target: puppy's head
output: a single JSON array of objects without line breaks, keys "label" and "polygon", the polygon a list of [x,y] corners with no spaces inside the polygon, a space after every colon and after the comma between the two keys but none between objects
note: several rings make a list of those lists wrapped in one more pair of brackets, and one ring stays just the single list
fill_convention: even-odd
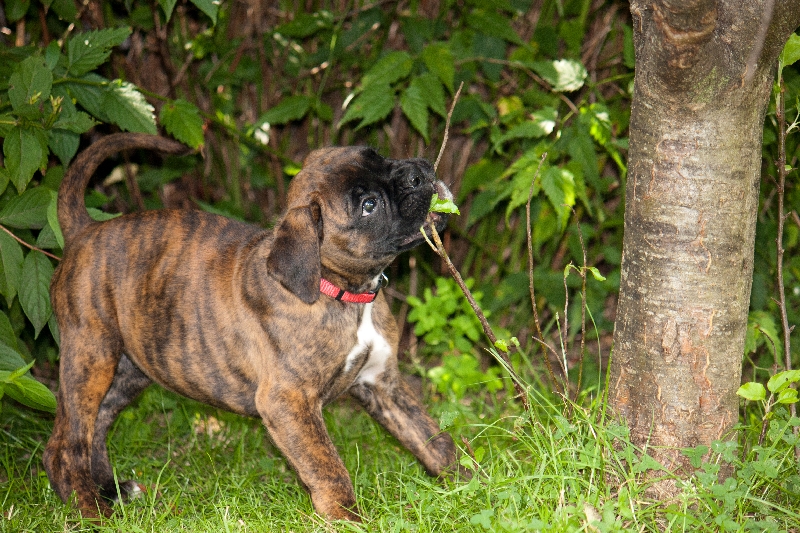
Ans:
[{"label": "puppy's head", "polygon": [[340,288],[353,292],[376,290],[376,278],[400,252],[410,249],[422,242],[421,226],[434,223],[438,232],[444,229],[447,219],[445,215],[428,212],[434,192],[443,198],[453,198],[446,186],[435,178],[432,166],[424,159],[393,160],[384,158],[372,149],[365,147],[333,147],[314,151],[306,159],[302,170],[294,179],[289,189],[287,211],[275,230],[275,239],[268,260],[269,273],[303,301],[310,304],[318,300],[320,277],[332,274],[347,285]]}]

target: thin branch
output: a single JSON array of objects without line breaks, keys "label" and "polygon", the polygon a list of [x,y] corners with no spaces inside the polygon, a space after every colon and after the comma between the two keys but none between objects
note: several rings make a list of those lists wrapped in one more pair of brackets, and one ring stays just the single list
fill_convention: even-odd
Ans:
[{"label": "thin branch", "polygon": [[[790,337],[791,331],[788,321],[783,273],[783,257],[784,253],[783,242],[784,225],[788,214],[784,213],[784,206],[785,186],[787,174],[786,163],[786,131],[785,108],[785,86],[782,79],[782,73],[778,71],[778,91],[776,95],[776,116],[778,120],[778,159],[776,163],[778,175],[778,189],[777,193],[778,201],[777,254],[777,281],[784,349],[784,370],[788,371],[792,369]],[[789,405],[791,417],[796,417],[797,412],[795,403]],[[800,460],[800,446],[795,446],[795,456]],[[795,435],[800,428],[795,427]]]},{"label": "thin branch", "polygon": [[449,271],[456,282],[467,299],[473,311],[478,318],[486,335],[500,357],[501,361],[511,377],[515,390],[521,401],[525,411],[530,412],[530,407],[526,390],[523,382],[514,369],[511,360],[506,352],[497,348],[497,338],[488,322],[484,313],[478,305],[459,272],[453,264],[443,245],[440,237],[434,225],[429,225],[435,245],[426,237],[426,239],[433,249],[444,261]]},{"label": "thin branch", "polygon": [[[539,338],[543,337],[538,311],[535,294],[534,283],[534,263],[532,242],[531,205],[534,187],[543,163],[547,156],[547,152],[542,154],[538,167],[530,186],[526,209],[528,261],[529,263],[529,290],[536,332]],[[563,394],[560,384],[556,379],[549,357],[546,351],[545,345],[542,341],[542,357],[551,380],[558,394]]]},{"label": "thin branch", "polygon": [[446,118],[446,122],[442,144],[436,160],[434,164],[434,174],[437,169],[443,154],[446,144],[447,144],[452,115],[457,102],[460,96],[461,91],[463,87],[463,80],[459,86],[459,87],[454,96],[454,98],[449,111]]},{"label": "thin branch", "polygon": [[0,225],[0,230],[4,231],[21,244],[26,247],[30,249],[41,253],[57,261],[61,261],[61,258],[50,253],[26,242],[18,237],[12,232],[4,226]]}]

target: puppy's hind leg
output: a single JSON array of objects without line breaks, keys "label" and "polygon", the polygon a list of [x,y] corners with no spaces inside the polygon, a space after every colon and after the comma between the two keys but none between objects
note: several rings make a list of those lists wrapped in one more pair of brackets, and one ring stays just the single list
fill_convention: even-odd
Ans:
[{"label": "puppy's hind leg", "polygon": [[97,336],[96,332],[64,328],[61,337],[60,387],[58,393],[58,404],[53,433],[46,446],[43,458],[44,465],[52,486],[61,499],[66,502],[74,491],[77,496],[77,503],[84,517],[93,518],[110,515],[111,509],[100,496],[91,472],[91,451],[96,419],[102,401],[111,385],[119,358],[119,352],[114,350],[114,343]]},{"label": "puppy's hind leg", "polygon": [[133,480],[122,481],[117,488],[109,459],[106,441],[108,430],[122,410],[134,400],[152,382],[127,356],[123,354],[117,366],[114,379],[99,408],[92,443],[92,453],[91,466],[92,476],[96,485],[100,487],[100,493],[105,499],[114,502],[120,499],[125,500],[135,497],[141,490],[139,484]]}]

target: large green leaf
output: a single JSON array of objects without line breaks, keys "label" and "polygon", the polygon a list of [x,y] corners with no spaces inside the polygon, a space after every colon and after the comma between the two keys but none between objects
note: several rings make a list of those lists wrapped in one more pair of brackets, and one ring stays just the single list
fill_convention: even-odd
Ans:
[{"label": "large green leaf", "polygon": [[[21,376],[4,384],[4,390],[7,395],[17,401],[32,408],[49,412],[55,413],[57,405],[55,397],[51,391],[45,386],[29,376]],[[6,372],[0,371],[0,382],[8,375]]]},{"label": "large green leaf", "polygon": [[310,36],[323,29],[331,27],[333,20],[333,16],[331,12],[322,10],[311,14],[307,13],[296,13],[294,19],[275,28],[275,32],[288,37],[305,38]]},{"label": "large green leaf", "polygon": [[46,66],[44,60],[41,56],[35,55],[27,58],[19,64],[8,81],[9,85],[8,98],[13,108],[18,111],[26,105],[39,103],[48,99],[52,88],[53,78],[52,72]]},{"label": "large green leaf", "polygon": [[68,42],[66,47],[67,57],[67,69],[69,74],[73,76],[81,76],[95,69],[109,58],[112,48],[121,44],[131,34],[131,28],[121,27],[88,32],[74,35]]},{"label": "large green leaf", "polygon": [[24,127],[16,127],[4,138],[3,149],[6,167],[9,173],[9,177],[19,192],[24,191],[37,169],[46,164],[47,148],[47,138],[42,130]]},{"label": "large green leaf", "polygon": [[127,131],[153,134],[157,134],[154,109],[133,84],[119,80],[113,80],[103,96],[102,106],[110,121],[116,124],[122,129]]},{"label": "large green leaf", "polygon": [[0,371],[11,373],[18,371],[20,368],[24,368],[27,364],[16,348],[9,346],[4,343],[0,343]]},{"label": "large green leaf", "polygon": [[571,214],[571,209],[574,205],[576,199],[575,186],[573,174],[566,169],[555,167],[550,167],[544,173],[542,177],[542,187],[548,199],[558,215],[560,229],[563,230],[566,226]]},{"label": "large green leaf", "polygon": [[23,252],[20,244],[6,232],[0,230],[0,292],[6,299],[7,305],[10,307],[18,292],[21,283],[23,263],[24,263]]},{"label": "large green leaf", "polygon": [[24,17],[30,5],[30,0],[7,0],[5,3],[5,14],[9,22],[16,22]]},{"label": "large green leaf", "polygon": [[216,24],[219,7],[219,0],[190,0],[192,4],[193,4],[197,7],[210,18],[213,24]]},{"label": "large green leaf", "polygon": [[800,60],[800,36],[794,33],[790,35],[790,36],[780,56],[780,62],[781,68],[787,66],[791,65]]},{"label": "large green leaf", "polygon": [[400,103],[401,109],[412,125],[423,137],[426,143],[429,142],[428,119],[428,111],[425,96],[418,84],[412,84],[401,94]]},{"label": "large green leaf", "polygon": [[0,224],[22,229],[41,229],[47,222],[47,213],[48,207],[51,201],[51,195],[52,191],[43,187],[35,187],[24,192],[23,194],[12,199],[0,210]]},{"label": "large green leaf", "polygon": [[561,59],[552,61],[542,61],[532,62],[531,67],[552,86],[553,90],[560,92],[571,92],[580,89],[583,85],[588,74],[584,66],[578,61],[570,59]]},{"label": "large green leaf", "polygon": [[800,381],[800,369],[779,372],[772,376],[768,382],[767,387],[771,393],[779,393],[791,384]]},{"label": "large green leaf", "polygon": [[54,236],[59,248],[64,248],[64,239],[57,216],[57,194],[55,191],[51,191],[51,200],[47,210],[47,220],[50,228],[52,229]]},{"label": "large green leaf", "polygon": [[763,385],[757,382],[748,382],[740,386],[736,394],[750,401],[760,401],[766,399],[766,391]]},{"label": "large green leaf", "polygon": [[412,79],[410,85],[418,88],[429,108],[441,116],[446,118],[447,112],[445,102],[445,92],[441,81],[435,76],[429,73],[425,73]]},{"label": "large green leaf", "polygon": [[365,91],[369,90],[372,86],[379,86],[390,85],[395,82],[406,77],[410,74],[413,63],[412,57],[406,51],[393,51],[378,60],[362,78],[362,85]]},{"label": "large green leaf", "polygon": [[52,0],[50,7],[56,14],[59,18],[68,23],[77,22],[77,18],[78,12],[74,0]]},{"label": "large green leaf", "polygon": [[490,11],[482,9],[476,9],[467,15],[467,24],[482,34],[503,39],[510,42],[521,45],[524,44],[520,37],[513,29],[510,23],[509,18],[495,11]]},{"label": "large green leaf", "polygon": [[286,124],[286,123],[303,118],[308,112],[311,107],[314,100],[308,96],[298,95],[294,95],[283,99],[276,105],[264,113],[258,120],[259,123],[268,123],[272,125]]},{"label": "large green leaf", "polygon": [[78,104],[95,117],[104,122],[108,122],[109,118],[103,107],[104,100],[109,82],[106,78],[93,73],[90,73],[80,78],[63,85],[76,100]]},{"label": "large green leaf", "polygon": [[527,120],[513,127],[499,137],[494,141],[496,150],[500,149],[501,145],[511,140],[527,138],[528,139],[533,139],[546,136],[553,132],[556,124],[557,110],[550,107],[546,107],[532,113]]},{"label": "large green leaf", "polygon": [[46,324],[52,313],[49,291],[49,287],[54,269],[48,258],[43,254],[37,251],[31,251],[26,256],[23,265],[22,279],[19,290],[19,300],[23,310],[35,329],[35,337],[37,337],[41,330]]},{"label": "large green leaf", "polygon": [[163,105],[160,112],[160,121],[167,131],[181,142],[195,149],[203,145],[204,143],[203,120],[197,107],[191,103],[181,99]]},{"label": "large green leaf", "polygon": [[454,58],[449,46],[443,43],[436,43],[428,45],[424,48],[421,55],[424,62],[429,71],[438,77],[441,81],[452,93],[454,89],[454,81],[455,71]]},{"label": "large green leaf", "polygon": [[177,0],[158,0],[158,3],[164,12],[167,23],[170,20],[175,6],[177,4]]},{"label": "large green leaf", "polygon": [[364,91],[354,98],[349,105],[341,123],[345,123],[358,118],[362,119],[357,128],[360,128],[383,119],[391,112],[395,104],[394,91],[390,86],[385,84],[377,85],[374,84],[367,87]]},{"label": "large green leaf", "polygon": [[53,129],[59,129],[78,134],[84,133],[88,131],[98,123],[88,114],[77,110],[72,106],[67,106],[63,108],[58,120],[53,124]]},{"label": "large green leaf", "polygon": [[14,350],[18,350],[18,340],[8,317],[6,313],[0,311],[0,343],[6,345]]}]

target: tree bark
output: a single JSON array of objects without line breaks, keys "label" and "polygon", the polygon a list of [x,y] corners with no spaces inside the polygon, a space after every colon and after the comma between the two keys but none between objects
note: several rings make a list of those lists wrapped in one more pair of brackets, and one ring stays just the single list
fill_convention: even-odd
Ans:
[{"label": "tree bark", "polygon": [[[619,304],[616,319],[610,381],[610,405],[628,422],[633,443],[644,448],[669,470],[687,476],[692,469],[678,448],[709,444],[716,439],[732,438],[731,429],[738,419],[738,391],[753,271],[753,252],[761,166],[762,129],[778,57],[791,32],[800,24],[800,0],[693,0],[631,1],[636,55],[635,87],[631,113],[629,163]],[[660,482],[654,486],[654,496],[667,497],[675,491],[674,483]]]}]

